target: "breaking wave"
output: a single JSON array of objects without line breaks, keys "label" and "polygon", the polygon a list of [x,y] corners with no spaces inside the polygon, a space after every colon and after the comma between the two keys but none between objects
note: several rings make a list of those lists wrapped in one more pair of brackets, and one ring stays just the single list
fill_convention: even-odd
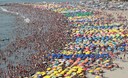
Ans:
[{"label": "breaking wave", "polygon": [[30,22],[30,19],[22,15],[21,15],[17,12],[13,12],[9,11],[6,9],[2,7],[0,7],[0,9],[4,12],[11,13],[16,15],[20,15],[24,20],[27,24],[28,23]]}]

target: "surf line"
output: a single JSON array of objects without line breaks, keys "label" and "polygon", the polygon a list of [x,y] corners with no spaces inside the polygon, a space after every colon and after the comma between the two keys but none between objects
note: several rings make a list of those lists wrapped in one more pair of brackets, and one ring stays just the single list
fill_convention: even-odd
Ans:
[{"label": "surf line", "polygon": [[17,12],[13,12],[9,11],[6,9],[2,7],[0,7],[3,12],[11,13],[17,15],[21,16],[27,24],[28,23],[30,22],[30,19],[22,15],[21,15]]}]

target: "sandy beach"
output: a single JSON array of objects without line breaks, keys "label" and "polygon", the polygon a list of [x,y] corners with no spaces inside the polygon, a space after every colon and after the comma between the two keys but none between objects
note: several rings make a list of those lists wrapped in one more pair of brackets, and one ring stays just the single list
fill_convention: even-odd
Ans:
[{"label": "sandy beach", "polygon": [[[105,74],[104,73],[104,78],[127,78],[128,72],[128,60],[127,57],[125,61],[119,60],[115,60],[114,63],[118,63],[121,68],[122,66],[122,69],[119,68],[117,69],[114,68],[113,71],[108,70],[104,70]],[[86,77],[91,78],[95,78],[95,76],[90,74]],[[128,58],[128,55],[127,56]]]},{"label": "sandy beach", "polygon": [[[116,69],[113,71],[106,71],[105,76],[107,78],[112,78],[110,77],[117,78],[127,78],[128,72],[128,55],[127,53],[126,57],[124,62],[120,60],[117,60],[113,62],[117,63],[122,67],[123,67],[122,71],[121,69]],[[128,20],[128,10],[116,10],[118,11],[107,10],[106,12],[113,14],[114,17],[117,18],[117,14],[122,14],[122,16],[126,17]],[[127,52],[128,54],[128,49],[127,47]],[[127,28],[126,30],[128,30]],[[121,56],[123,56],[122,54]]]},{"label": "sandy beach", "polygon": [[[64,2],[66,3],[40,3],[35,4],[23,3],[24,4],[14,3],[6,4],[7,8],[1,8],[5,11],[12,14],[16,14],[18,16],[17,21],[19,25],[15,31],[16,35],[16,40],[9,44],[5,49],[0,51],[0,77],[5,78],[18,78],[22,77],[33,78],[90,78],[127,78],[128,72],[128,57],[127,50],[128,46],[127,41],[128,43],[128,36],[127,25],[128,13],[127,15],[128,10],[122,11],[119,7],[118,10],[115,6],[116,11],[108,10],[101,10],[102,6],[98,5],[95,3],[72,3]],[[18,21],[22,21],[24,22],[22,27],[20,27],[22,23]],[[87,4],[86,8],[82,4]],[[106,9],[112,9],[114,8],[108,7]],[[92,8],[95,7],[95,9]]]},{"label": "sandy beach", "polygon": [[127,60],[127,62],[115,61],[115,63],[117,63],[122,67],[123,67],[122,71],[121,69],[116,69],[113,71],[106,71],[105,76],[107,78],[112,78],[110,77],[117,78],[127,78],[128,72],[128,64],[127,66],[128,62]]},{"label": "sandy beach", "polygon": [[112,14],[113,14],[116,19],[118,13],[119,14],[123,14],[121,15],[126,16],[127,19],[128,17],[128,11],[126,10],[119,10],[115,11],[109,10],[104,11]]}]

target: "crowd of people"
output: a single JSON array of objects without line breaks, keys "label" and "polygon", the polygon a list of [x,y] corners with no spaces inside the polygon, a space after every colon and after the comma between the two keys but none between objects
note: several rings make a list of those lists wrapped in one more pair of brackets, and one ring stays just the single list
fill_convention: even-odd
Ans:
[{"label": "crowd of people", "polygon": [[73,6],[69,5],[65,6],[65,5],[60,6],[60,5],[54,9],[54,8],[50,6],[54,4],[52,4],[43,5],[43,6],[39,5],[35,6],[35,8],[40,8],[40,9],[45,6],[48,9],[52,9],[53,11],[61,13],[68,17],[69,25],[71,27],[70,32],[71,42],[70,42],[67,44],[65,44],[65,47],[61,52],[57,53],[49,53],[49,55],[47,57],[51,59],[50,62],[53,64],[50,64],[46,71],[40,71],[33,75],[32,78],[59,78],[57,77],[62,78],[86,78],[87,73],[92,73],[90,74],[96,75],[96,78],[104,78],[103,75],[103,70],[105,69],[112,70],[112,68],[120,68],[119,64],[113,63],[113,59],[118,58],[118,54],[126,54],[127,40],[128,35],[127,28],[127,23],[126,25],[127,20],[126,18],[120,15],[119,16],[116,20],[111,14],[108,14],[101,11],[95,11],[89,10],[89,11],[81,6]]},{"label": "crowd of people", "polygon": [[[7,71],[1,72],[0,72],[1,76],[7,78],[8,77],[16,78],[19,76],[20,78],[28,76],[27,78],[85,78],[87,77],[89,73],[96,76],[94,77],[97,78],[104,78],[104,69],[108,70],[112,70],[114,68],[121,68],[118,64],[114,63],[113,60],[119,58],[118,54],[124,54],[124,58],[125,57],[128,44],[127,43],[128,41],[127,20],[125,16],[120,15],[116,18],[111,14],[106,13],[99,10],[93,10],[89,9],[84,6],[78,4],[62,3],[44,3],[40,4],[12,4],[8,5],[8,10],[17,12],[26,17],[30,19],[30,23],[27,23],[28,26],[22,27],[18,30],[17,31],[17,37],[16,41],[11,43],[5,50],[4,54],[0,55],[3,56],[7,56],[1,60],[8,64],[7,65]],[[22,62],[16,62],[16,66],[12,63],[7,63],[8,60],[9,59],[5,59],[15,53],[17,53],[27,60]],[[22,34],[26,34],[24,38],[21,37],[21,33]],[[18,54],[15,58],[15,60],[19,58]],[[28,32],[24,33],[24,31]],[[0,70],[1,71],[4,69]]]},{"label": "crowd of people", "polygon": [[[43,62],[48,60],[49,59],[45,59],[45,56],[53,50],[58,52],[64,45],[67,41],[67,37],[68,38],[66,33],[68,32],[67,29],[68,29],[67,25],[68,25],[67,19],[61,14],[46,10],[44,11],[40,9],[36,9],[31,6],[32,5],[27,5],[15,3],[13,4],[9,4],[6,6],[8,11],[12,12],[16,12],[20,15],[17,16],[17,26],[14,32],[16,36],[16,40],[15,38],[11,43],[9,43],[7,47],[0,51],[0,68],[1,70],[0,77],[5,78],[9,77],[12,78],[18,78],[18,76],[24,76],[22,77],[29,76],[34,73],[38,70],[42,70],[46,68],[45,64],[43,64]],[[29,23],[23,22],[25,20],[21,17],[29,18],[30,20],[30,22]],[[43,69],[41,69],[42,67]]]}]

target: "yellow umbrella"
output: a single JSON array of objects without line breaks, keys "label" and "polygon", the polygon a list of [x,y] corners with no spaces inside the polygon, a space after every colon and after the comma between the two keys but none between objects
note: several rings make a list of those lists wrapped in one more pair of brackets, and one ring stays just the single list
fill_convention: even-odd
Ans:
[{"label": "yellow umbrella", "polygon": [[97,68],[94,70],[99,71],[101,70],[101,68]]},{"label": "yellow umbrella", "polygon": [[59,71],[54,71],[54,74],[57,74],[58,72]]},{"label": "yellow umbrella", "polygon": [[63,69],[59,69],[58,72],[61,72],[62,70]]},{"label": "yellow umbrella", "polygon": [[77,74],[79,74],[83,71],[81,69],[78,69]]},{"label": "yellow umbrella", "polygon": [[50,71],[51,69],[52,68],[47,68],[47,71]]},{"label": "yellow umbrella", "polygon": [[41,75],[46,75],[46,72],[41,72]]},{"label": "yellow umbrella", "polygon": [[58,77],[63,76],[59,73],[57,73],[56,76]]},{"label": "yellow umbrella", "polygon": [[73,71],[70,71],[66,73],[66,74],[70,75],[72,72]]},{"label": "yellow umbrella", "polygon": [[128,34],[125,35],[128,37]]},{"label": "yellow umbrella", "polygon": [[72,67],[77,69],[79,67],[77,66]]},{"label": "yellow umbrella", "polygon": [[37,72],[36,74],[41,74],[41,72]]},{"label": "yellow umbrella", "polygon": [[78,54],[81,54],[80,50],[79,52],[78,50]]},{"label": "yellow umbrella", "polygon": [[65,70],[60,73],[60,74],[64,75],[63,74],[68,70]]},{"label": "yellow umbrella", "polygon": [[86,54],[90,54],[92,52],[88,51],[87,50]]},{"label": "yellow umbrella", "polygon": [[102,63],[107,63],[111,61],[109,60],[107,60]]},{"label": "yellow umbrella", "polygon": [[68,77],[64,77],[67,78],[72,78],[70,76],[66,76]]},{"label": "yellow umbrella", "polygon": [[96,76],[95,78],[100,78],[100,76]]},{"label": "yellow umbrella", "polygon": [[89,70],[89,73],[93,73],[94,72],[93,68],[92,70]]},{"label": "yellow umbrella", "polygon": [[45,76],[42,78],[51,78],[51,76]]},{"label": "yellow umbrella", "polygon": [[75,72],[76,71],[78,70],[74,68],[72,69],[71,70]]}]

